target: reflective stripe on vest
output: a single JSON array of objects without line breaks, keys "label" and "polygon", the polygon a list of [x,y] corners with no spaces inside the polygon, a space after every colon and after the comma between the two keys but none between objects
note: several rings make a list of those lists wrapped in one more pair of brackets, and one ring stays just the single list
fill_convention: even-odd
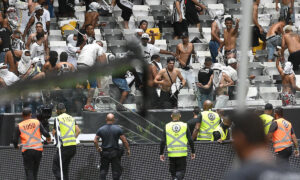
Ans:
[{"label": "reflective stripe on vest", "polygon": [[202,115],[202,121],[200,127],[199,134],[198,132],[197,140],[211,140],[212,136],[212,132],[216,129],[219,124],[220,119],[218,114],[212,111],[205,111],[201,113]]},{"label": "reflective stripe on vest", "polygon": [[292,128],[291,123],[286,120],[282,119],[277,119],[279,120],[276,120],[278,126],[277,130],[273,133],[273,139],[272,137],[273,143],[273,145],[275,152],[278,152],[283,150],[288,147],[292,146],[291,131]]},{"label": "reflective stripe on vest", "polygon": [[[30,120],[26,120],[20,123],[19,124],[19,129],[21,133],[20,135],[21,139],[22,147],[22,152],[23,152],[29,149],[35,149],[33,150],[43,151],[43,145],[41,139],[40,127],[40,123],[38,120],[34,119],[28,119]],[[33,130],[33,128],[29,128],[27,127],[32,127],[33,125],[35,126]],[[29,130],[26,130],[27,129]]]},{"label": "reflective stripe on vest", "polygon": [[187,124],[182,122],[171,122],[166,125],[166,141],[168,152],[168,156],[171,157],[180,157],[187,156],[187,143],[188,141],[186,135],[187,128]]},{"label": "reflective stripe on vest", "polygon": [[64,113],[57,117],[59,121],[59,125],[61,134],[61,138],[63,145],[63,146],[67,146],[76,145],[75,128],[75,120],[70,116]]},{"label": "reflective stripe on vest", "polygon": [[[219,126],[218,124],[218,127],[212,132],[218,131],[219,132],[221,136],[220,139],[222,140],[226,140],[228,132],[228,129],[226,129],[225,133],[223,129],[220,124]],[[214,141],[214,139],[213,134],[211,140],[212,141]],[[216,142],[218,139],[215,140]]]},{"label": "reflective stripe on vest", "polygon": [[264,126],[265,135],[266,134],[268,134],[270,126],[271,126],[273,119],[273,117],[267,114],[262,114],[261,116],[260,114],[260,118],[263,120]]}]

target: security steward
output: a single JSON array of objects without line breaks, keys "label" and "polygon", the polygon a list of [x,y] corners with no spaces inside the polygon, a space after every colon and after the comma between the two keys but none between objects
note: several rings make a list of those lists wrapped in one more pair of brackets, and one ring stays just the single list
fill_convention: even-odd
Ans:
[{"label": "security steward", "polygon": [[188,152],[187,143],[189,143],[191,150],[191,160],[195,159],[195,154],[194,143],[191,137],[191,134],[189,129],[186,123],[180,121],[181,115],[179,111],[178,110],[174,110],[171,116],[172,120],[174,120],[167,124],[166,124],[161,142],[160,149],[160,159],[161,161],[165,161],[164,151],[165,147],[165,145],[167,145],[168,157],[169,157],[170,165],[169,170],[171,174],[173,180],[181,180],[184,178],[186,169],[186,164],[187,166],[186,159]]},{"label": "security steward", "polygon": [[[37,180],[39,165],[42,157],[43,145],[41,139],[42,135],[46,137],[48,143],[50,143],[51,139],[50,140],[50,135],[45,129],[39,120],[31,118],[32,114],[31,108],[24,108],[22,114],[23,121],[19,123],[15,129],[15,134],[13,139],[13,143],[15,148],[20,148],[22,151],[23,161],[27,180]],[[18,145],[19,138],[20,136],[21,141],[21,145]]]},{"label": "security steward", "polygon": [[264,124],[264,126],[265,134],[267,135],[268,133],[273,120],[274,120],[273,115],[272,117],[273,111],[273,105],[269,103],[268,102],[265,106],[265,109],[263,114],[259,116],[262,120]]},{"label": "security steward", "polygon": [[284,162],[288,163],[289,161],[289,157],[291,156],[292,152],[292,147],[294,144],[294,153],[297,158],[299,155],[299,149],[298,142],[291,123],[287,120],[283,118],[283,109],[280,107],[276,107],[275,110],[275,118],[276,120],[272,122],[272,123],[269,130],[269,138],[272,138],[273,146],[276,154],[277,160],[278,158],[279,162]]},{"label": "security steward", "polygon": [[196,137],[198,141],[211,141],[213,134],[213,132],[217,127],[220,123],[220,118],[218,114],[218,113],[211,111],[213,104],[211,101],[207,100],[206,100],[203,105],[203,112],[201,112],[202,118],[198,123],[197,122],[192,136],[192,137],[195,141]]},{"label": "security steward", "polygon": [[[101,180],[105,180],[109,170],[109,166],[111,163],[112,169],[112,174],[113,180],[119,180],[121,176],[122,172],[121,161],[121,155],[122,157],[124,151],[122,147],[121,149],[119,145],[119,140],[120,138],[127,151],[127,155],[129,156],[130,154],[130,150],[129,145],[125,136],[122,129],[117,125],[114,125],[115,119],[113,114],[109,113],[106,118],[106,125],[103,126],[99,128],[94,139],[94,144],[96,148],[97,151],[100,152],[101,161],[100,172],[100,178]],[[102,142],[101,147],[99,147],[99,138],[101,138]]]},{"label": "security steward", "polygon": [[[52,131],[54,137],[55,135],[56,139],[59,139],[61,143],[61,153],[63,172],[63,178],[64,180],[68,180],[69,179],[68,175],[69,165],[71,161],[71,159],[75,156],[76,152],[76,139],[80,133],[80,130],[74,118],[66,113],[66,109],[64,104],[60,102],[57,106],[57,111],[56,111],[58,116],[56,118],[59,124],[59,128],[60,134],[59,138],[57,138],[56,128],[57,124],[55,119],[54,123],[54,127]],[[61,180],[60,166],[59,153],[58,149],[56,153],[54,156],[52,169],[53,173],[57,180]]]},{"label": "security steward", "polygon": [[231,121],[226,115],[225,117],[224,115],[223,120],[217,127],[213,132],[213,135],[211,141],[216,141],[220,143],[221,143],[225,140],[229,140],[229,136],[228,131],[229,133],[229,128],[231,125]]}]

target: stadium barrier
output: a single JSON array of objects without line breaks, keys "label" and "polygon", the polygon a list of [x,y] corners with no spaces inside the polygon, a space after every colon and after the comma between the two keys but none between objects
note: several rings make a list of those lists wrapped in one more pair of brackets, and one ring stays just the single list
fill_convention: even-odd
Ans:
[{"label": "stadium barrier", "polygon": [[[187,162],[187,168],[185,180],[216,180],[223,179],[226,175],[238,161],[232,148],[230,143],[221,144],[214,142],[203,142],[195,144],[196,154],[196,159],[192,161],[188,155]],[[124,155],[122,158],[123,173],[121,179],[124,180],[151,180],[149,179],[160,180],[171,179],[168,168],[169,164],[168,160],[162,163],[159,159],[159,144],[133,144],[131,147],[131,156]],[[69,179],[76,180],[92,180],[99,179],[100,165],[100,155],[96,151],[95,147],[91,144],[81,144],[77,146],[77,151],[75,157],[71,160],[69,175]],[[14,180],[25,179],[25,174],[21,152],[21,151],[8,146],[2,146],[0,149],[0,157],[1,161],[0,172],[0,180]],[[50,180],[55,179],[52,172],[52,164],[54,155],[56,151],[55,147],[49,145],[45,147],[39,170],[38,179],[43,180]],[[292,155],[290,159],[291,167],[300,170],[300,161]],[[112,179],[110,172],[107,179]]]}]

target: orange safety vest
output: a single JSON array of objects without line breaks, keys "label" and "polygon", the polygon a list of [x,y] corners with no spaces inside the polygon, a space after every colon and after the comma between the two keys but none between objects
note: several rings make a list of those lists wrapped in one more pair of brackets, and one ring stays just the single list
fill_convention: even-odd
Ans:
[{"label": "orange safety vest", "polygon": [[277,122],[278,127],[276,131],[273,133],[272,142],[273,140],[273,145],[275,152],[278,152],[284,150],[284,149],[289,147],[293,145],[291,135],[292,126],[290,122],[282,118],[279,119],[275,120],[275,122]]},{"label": "orange safety vest", "polygon": [[29,149],[33,149],[39,151],[43,151],[43,145],[41,140],[40,123],[38,120],[34,119],[27,119],[29,120],[22,121],[22,122],[17,125],[19,125],[20,135],[22,147],[22,152],[23,152]]}]

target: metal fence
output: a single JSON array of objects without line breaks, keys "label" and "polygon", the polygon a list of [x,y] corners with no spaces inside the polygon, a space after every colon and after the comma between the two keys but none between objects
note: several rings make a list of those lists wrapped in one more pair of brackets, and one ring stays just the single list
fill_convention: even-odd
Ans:
[{"label": "metal fence", "polygon": [[[186,180],[218,180],[223,178],[231,169],[234,159],[235,154],[231,147],[231,144],[220,144],[212,142],[195,143],[196,153],[196,159],[191,161],[189,156],[188,158],[187,165]],[[123,173],[121,179],[126,180],[148,180],[152,179],[159,180],[171,179],[168,168],[168,161],[162,162],[159,159],[159,144],[136,144],[131,146],[132,155],[130,157],[124,156],[122,158]],[[82,144],[77,146],[77,151],[76,155],[71,161],[69,174],[70,179],[75,180],[92,180],[99,179],[100,165],[100,156],[91,144],[87,145]],[[21,152],[10,147],[0,147],[0,157],[1,161],[0,170],[0,180],[16,180],[25,179],[25,174]],[[38,179],[43,180],[50,180],[54,179],[52,172],[52,163],[56,148],[52,146],[47,146],[44,150],[43,157],[40,166]],[[292,156],[290,160],[291,166],[300,170],[300,161]],[[112,179],[110,173],[107,179]]]}]

